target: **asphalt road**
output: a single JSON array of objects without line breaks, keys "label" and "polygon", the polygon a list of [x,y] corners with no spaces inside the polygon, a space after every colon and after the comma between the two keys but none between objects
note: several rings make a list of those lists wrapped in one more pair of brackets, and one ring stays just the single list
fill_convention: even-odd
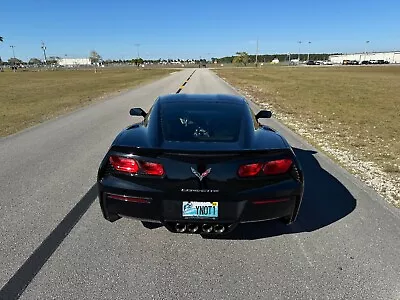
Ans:
[{"label": "asphalt road", "polygon": [[[21,295],[19,299],[392,299],[400,299],[400,212],[389,205],[374,192],[272,118],[267,123],[281,132],[295,148],[305,171],[306,191],[298,222],[288,227],[276,221],[240,226],[233,235],[218,239],[204,239],[198,235],[172,234],[163,227],[151,230],[145,229],[138,221],[123,219],[111,224],[103,219],[93,186],[100,161],[117,133],[133,121],[128,112],[130,107],[139,106],[148,109],[158,94],[175,93],[193,70],[184,70],[166,78],[0,140],[0,157],[1,163],[0,186],[1,239],[0,248],[0,299],[12,299]],[[181,93],[237,93],[233,89],[210,71],[204,69],[196,71]]]}]

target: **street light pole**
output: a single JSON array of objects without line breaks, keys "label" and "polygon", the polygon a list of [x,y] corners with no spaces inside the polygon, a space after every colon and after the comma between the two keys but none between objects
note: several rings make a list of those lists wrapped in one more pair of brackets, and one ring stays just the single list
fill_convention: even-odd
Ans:
[{"label": "street light pole", "polygon": [[302,41],[298,41],[299,45],[298,59],[300,65],[300,50]]},{"label": "street light pole", "polygon": [[47,64],[46,49],[47,49],[43,41],[42,40],[42,44],[41,49],[43,50],[44,58],[44,63]]},{"label": "street light pole", "polygon": [[259,40],[257,37],[256,55],[255,60],[255,65],[257,68],[258,64],[258,58],[259,44]]},{"label": "street light pole", "polygon": [[307,60],[308,62],[310,58],[310,46],[311,42],[310,41],[308,42],[309,46]]},{"label": "street light pole", "polygon": [[371,42],[368,40],[366,41],[365,50],[365,59],[363,60],[367,60],[367,45]]},{"label": "street light pole", "polygon": [[139,54],[139,50],[140,44],[139,45],[138,43],[134,45],[137,47],[137,57],[139,60],[140,55]]},{"label": "street light pole", "polygon": [[12,47],[14,61],[13,62],[13,66],[12,68],[15,73],[16,71],[16,66],[15,68],[16,62],[15,52],[14,50],[15,46],[14,45],[10,45],[11,49]]},{"label": "street light pole", "polygon": [[11,49],[12,47],[13,55],[14,60],[16,58],[15,55],[15,51],[14,50],[15,46],[14,45],[10,45]]}]

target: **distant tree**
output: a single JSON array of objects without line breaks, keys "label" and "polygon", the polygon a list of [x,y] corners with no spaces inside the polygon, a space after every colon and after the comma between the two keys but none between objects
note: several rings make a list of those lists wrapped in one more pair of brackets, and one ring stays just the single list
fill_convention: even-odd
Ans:
[{"label": "distant tree", "polygon": [[100,62],[101,58],[101,57],[97,52],[93,50],[93,51],[90,52],[90,56],[89,57],[92,64],[95,64]]},{"label": "distant tree", "polygon": [[42,63],[40,59],[36,58],[31,58],[28,62],[29,65],[38,65]]},{"label": "distant tree", "polygon": [[90,53],[89,60],[90,58],[91,64],[95,65],[94,66],[94,70],[96,74],[97,71],[97,66],[100,62],[102,58],[101,57],[95,50],[92,50]]},{"label": "distant tree", "polygon": [[61,58],[57,56],[49,56],[51,57],[47,57],[46,63],[49,65],[54,65],[58,64],[58,62]]},{"label": "distant tree", "polygon": [[132,60],[132,64],[133,63],[137,66],[141,65],[142,63],[143,65],[144,60],[141,58],[136,58]]},{"label": "distant tree", "polygon": [[237,57],[236,55],[233,59],[233,63],[238,64],[243,64],[245,67],[249,61],[249,56],[247,52],[237,52]]},{"label": "distant tree", "polygon": [[10,65],[22,64],[23,62],[23,61],[17,58],[10,58],[9,57],[8,62]]}]

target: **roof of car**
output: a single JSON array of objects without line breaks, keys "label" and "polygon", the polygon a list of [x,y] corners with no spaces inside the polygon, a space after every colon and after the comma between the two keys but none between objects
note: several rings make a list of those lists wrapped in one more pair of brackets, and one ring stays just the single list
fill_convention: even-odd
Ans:
[{"label": "roof of car", "polygon": [[161,103],[184,102],[192,101],[195,102],[203,101],[206,102],[219,102],[237,104],[244,104],[246,100],[242,97],[233,95],[225,94],[170,94],[168,95],[164,95],[159,97],[160,104]]}]

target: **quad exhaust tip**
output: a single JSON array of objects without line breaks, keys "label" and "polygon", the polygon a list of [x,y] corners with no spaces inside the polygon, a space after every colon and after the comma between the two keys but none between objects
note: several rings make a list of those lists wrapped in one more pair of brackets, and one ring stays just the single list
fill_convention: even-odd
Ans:
[{"label": "quad exhaust tip", "polygon": [[225,230],[225,226],[220,224],[216,224],[218,225],[214,225],[214,232],[219,233],[223,233]]},{"label": "quad exhaust tip", "polygon": [[211,233],[213,229],[213,226],[209,224],[203,224],[202,227],[202,231],[206,233]]},{"label": "quad exhaust tip", "polygon": [[191,233],[195,233],[199,230],[199,226],[196,224],[189,224],[187,227],[188,231]]},{"label": "quad exhaust tip", "polygon": [[217,233],[221,233],[225,232],[227,228],[225,225],[221,224],[214,224],[216,225],[206,223],[201,225],[193,223],[188,224],[182,223],[176,223],[174,227],[176,232],[181,233],[187,232],[192,233],[196,233],[200,231],[204,233],[213,233],[211,232]]},{"label": "quad exhaust tip", "polygon": [[175,228],[176,231],[180,233],[181,233],[185,232],[187,228],[186,224],[180,223],[176,223]]}]

